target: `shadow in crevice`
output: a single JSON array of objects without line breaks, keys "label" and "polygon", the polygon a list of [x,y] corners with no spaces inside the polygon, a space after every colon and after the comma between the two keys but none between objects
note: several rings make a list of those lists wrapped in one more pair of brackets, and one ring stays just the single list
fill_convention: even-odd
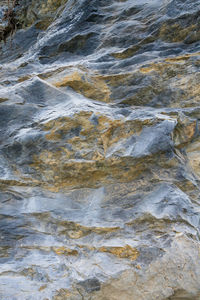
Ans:
[{"label": "shadow in crevice", "polygon": [[166,299],[167,300],[200,300],[200,290],[197,294],[193,294],[188,292],[184,290],[178,290],[173,293],[175,294]]}]

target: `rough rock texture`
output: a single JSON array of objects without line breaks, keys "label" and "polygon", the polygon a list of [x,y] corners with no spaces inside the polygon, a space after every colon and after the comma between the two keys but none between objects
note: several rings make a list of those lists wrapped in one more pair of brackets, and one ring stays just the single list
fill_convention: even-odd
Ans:
[{"label": "rough rock texture", "polygon": [[0,60],[0,228],[0,299],[7,300],[200,300],[200,244],[199,240],[200,218],[200,108],[199,104],[200,80],[200,35],[200,0],[83,0],[53,1],[22,0],[16,10],[23,29],[18,30],[13,38],[12,47],[9,42],[2,46]]}]

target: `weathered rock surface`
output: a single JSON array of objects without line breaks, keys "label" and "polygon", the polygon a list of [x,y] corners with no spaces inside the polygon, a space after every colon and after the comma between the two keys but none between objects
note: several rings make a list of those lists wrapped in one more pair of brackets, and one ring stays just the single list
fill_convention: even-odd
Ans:
[{"label": "weathered rock surface", "polygon": [[0,299],[5,300],[162,300],[200,300],[200,244],[199,240],[200,218],[200,116],[199,94],[200,88],[199,0],[144,0],[140,1],[132,0],[50,1],[22,0],[16,12],[23,27],[15,33],[12,44],[2,45],[0,61],[0,217]]}]

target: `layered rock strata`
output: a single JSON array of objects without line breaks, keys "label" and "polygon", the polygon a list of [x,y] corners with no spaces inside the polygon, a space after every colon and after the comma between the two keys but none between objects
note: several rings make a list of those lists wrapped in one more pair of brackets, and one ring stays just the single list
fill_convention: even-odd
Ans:
[{"label": "layered rock strata", "polygon": [[22,28],[17,31],[12,42],[2,46],[0,61],[0,215],[0,299],[5,300],[147,300],[187,299],[200,300],[200,245],[199,240],[200,218],[200,124],[199,88],[200,84],[199,0],[126,1],[108,0],[28,1],[22,0],[16,10]]}]

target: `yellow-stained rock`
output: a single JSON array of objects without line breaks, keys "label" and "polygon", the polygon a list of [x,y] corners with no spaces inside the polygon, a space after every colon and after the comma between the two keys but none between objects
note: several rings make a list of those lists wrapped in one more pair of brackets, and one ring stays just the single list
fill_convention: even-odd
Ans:
[{"label": "yellow-stained rock", "polygon": [[75,72],[62,78],[57,82],[53,82],[53,85],[60,88],[61,87],[69,87],[73,89],[77,92],[89,98],[102,101],[109,102],[111,92],[107,84],[100,78],[94,76],[92,77],[87,76],[87,74]]},{"label": "yellow-stained rock", "polygon": [[135,248],[130,247],[132,246],[127,245],[124,247],[103,247],[99,248],[100,253],[101,252],[110,253],[120,258],[124,258],[129,259],[132,261],[137,259],[139,255],[139,251]]},{"label": "yellow-stained rock", "polygon": [[160,38],[167,41],[172,42],[180,42],[184,40],[187,36],[197,28],[196,24],[193,24],[189,26],[184,28],[180,24],[176,23],[169,25],[171,24],[164,23],[161,27],[159,35]]},{"label": "yellow-stained rock", "polygon": [[186,147],[187,155],[189,162],[189,163],[192,168],[192,169],[196,175],[200,180],[200,140],[199,138],[194,141],[194,142],[190,144]]},{"label": "yellow-stained rock", "polygon": [[78,255],[78,251],[74,249],[70,249],[63,246],[58,248],[54,247],[53,246],[53,251],[58,255],[62,255],[69,256],[67,255],[72,256],[76,256]]}]

